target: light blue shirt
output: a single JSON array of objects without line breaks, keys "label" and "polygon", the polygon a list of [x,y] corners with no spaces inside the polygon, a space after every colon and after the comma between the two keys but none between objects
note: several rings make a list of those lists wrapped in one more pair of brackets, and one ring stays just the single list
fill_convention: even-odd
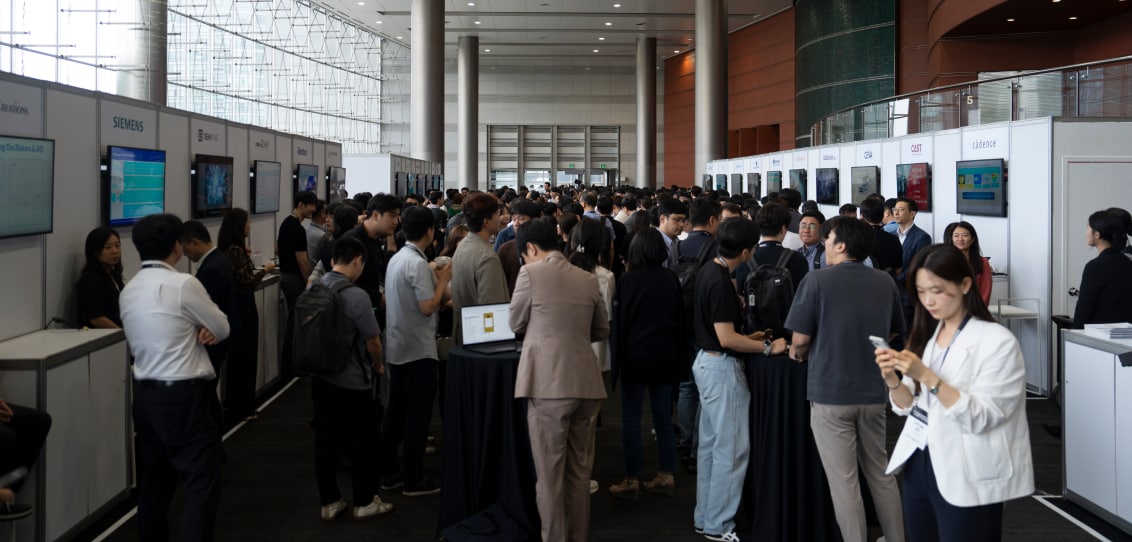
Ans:
[{"label": "light blue shirt", "polygon": [[436,286],[433,273],[423,252],[414,243],[408,242],[390,260],[387,267],[385,284],[386,302],[386,313],[385,362],[395,366],[423,359],[437,359],[436,336],[438,313],[427,316],[420,311],[420,302],[433,299]]}]

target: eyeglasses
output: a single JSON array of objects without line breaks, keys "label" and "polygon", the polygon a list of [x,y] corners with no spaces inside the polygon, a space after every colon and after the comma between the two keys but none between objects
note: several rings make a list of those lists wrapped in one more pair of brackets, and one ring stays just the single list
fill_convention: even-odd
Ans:
[{"label": "eyeglasses", "polygon": [[800,231],[801,230],[815,230],[819,229],[819,225],[815,224],[803,224],[799,226]]}]

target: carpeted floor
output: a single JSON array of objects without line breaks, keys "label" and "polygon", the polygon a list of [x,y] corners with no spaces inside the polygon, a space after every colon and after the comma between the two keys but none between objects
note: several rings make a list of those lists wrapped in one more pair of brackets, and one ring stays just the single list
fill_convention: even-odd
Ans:
[{"label": "carpeted floor", "polygon": [[[381,495],[397,507],[388,515],[358,523],[346,517],[328,525],[320,522],[313,469],[313,436],[307,422],[311,414],[308,380],[300,379],[265,409],[260,419],[241,428],[225,442],[229,460],[224,469],[224,492],[215,534],[218,541],[345,541],[362,540],[435,541],[439,496],[407,498],[397,493]],[[612,394],[603,407],[603,426],[598,429],[595,477],[603,486],[593,499],[590,541],[701,541],[705,538],[692,532],[691,518],[695,500],[694,477],[683,470],[677,476],[677,493],[671,498],[643,494],[637,503],[621,502],[607,495],[605,487],[620,480],[622,469],[619,396]],[[1004,512],[1005,541],[1071,541],[1094,540],[1092,536],[1035,499],[1027,498],[1008,503]],[[1055,404],[1042,398],[1027,401],[1038,493],[1055,496],[1061,493],[1061,443],[1042,429],[1042,423],[1058,423],[1060,415]],[[1068,502],[1061,507],[1091,523],[1096,530],[1113,540],[1131,540]],[[651,477],[656,471],[655,446],[648,432],[650,421],[645,420],[645,478]],[[132,518],[105,539],[112,541],[137,540]],[[440,455],[425,457],[426,476],[440,478]],[[888,429],[890,450],[899,433],[903,421],[890,415]],[[109,517],[80,537],[88,540],[97,536],[117,517]],[[433,434],[440,435],[439,420],[434,416]],[[871,539],[882,535],[878,527],[870,528]],[[341,487],[348,496],[348,479],[341,477]],[[179,515],[176,503],[171,518],[175,526]]]}]

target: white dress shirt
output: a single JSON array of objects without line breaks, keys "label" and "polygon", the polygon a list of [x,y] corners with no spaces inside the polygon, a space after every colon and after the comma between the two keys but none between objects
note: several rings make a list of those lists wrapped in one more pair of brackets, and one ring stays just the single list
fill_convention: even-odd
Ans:
[{"label": "white dress shirt", "polygon": [[198,328],[208,328],[219,341],[226,339],[230,331],[227,317],[211,300],[203,285],[192,275],[180,272],[162,261],[149,260],[142,262],[142,268],[120,293],[120,305],[124,331],[135,361],[133,367],[134,377],[139,380],[168,380],[211,379],[216,377],[205,347],[197,342]]}]

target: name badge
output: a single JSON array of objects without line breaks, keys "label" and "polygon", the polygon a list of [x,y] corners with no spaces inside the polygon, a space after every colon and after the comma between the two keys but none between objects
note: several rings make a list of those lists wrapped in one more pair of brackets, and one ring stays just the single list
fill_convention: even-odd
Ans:
[{"label": "name badge", "polygon": [[903,431],[902,437],[906,436],[911,444],[915,445],[918,449],[923,450],[927,444],[928,416],[927,412],[916,405],[912,410],[905,424]]}]

